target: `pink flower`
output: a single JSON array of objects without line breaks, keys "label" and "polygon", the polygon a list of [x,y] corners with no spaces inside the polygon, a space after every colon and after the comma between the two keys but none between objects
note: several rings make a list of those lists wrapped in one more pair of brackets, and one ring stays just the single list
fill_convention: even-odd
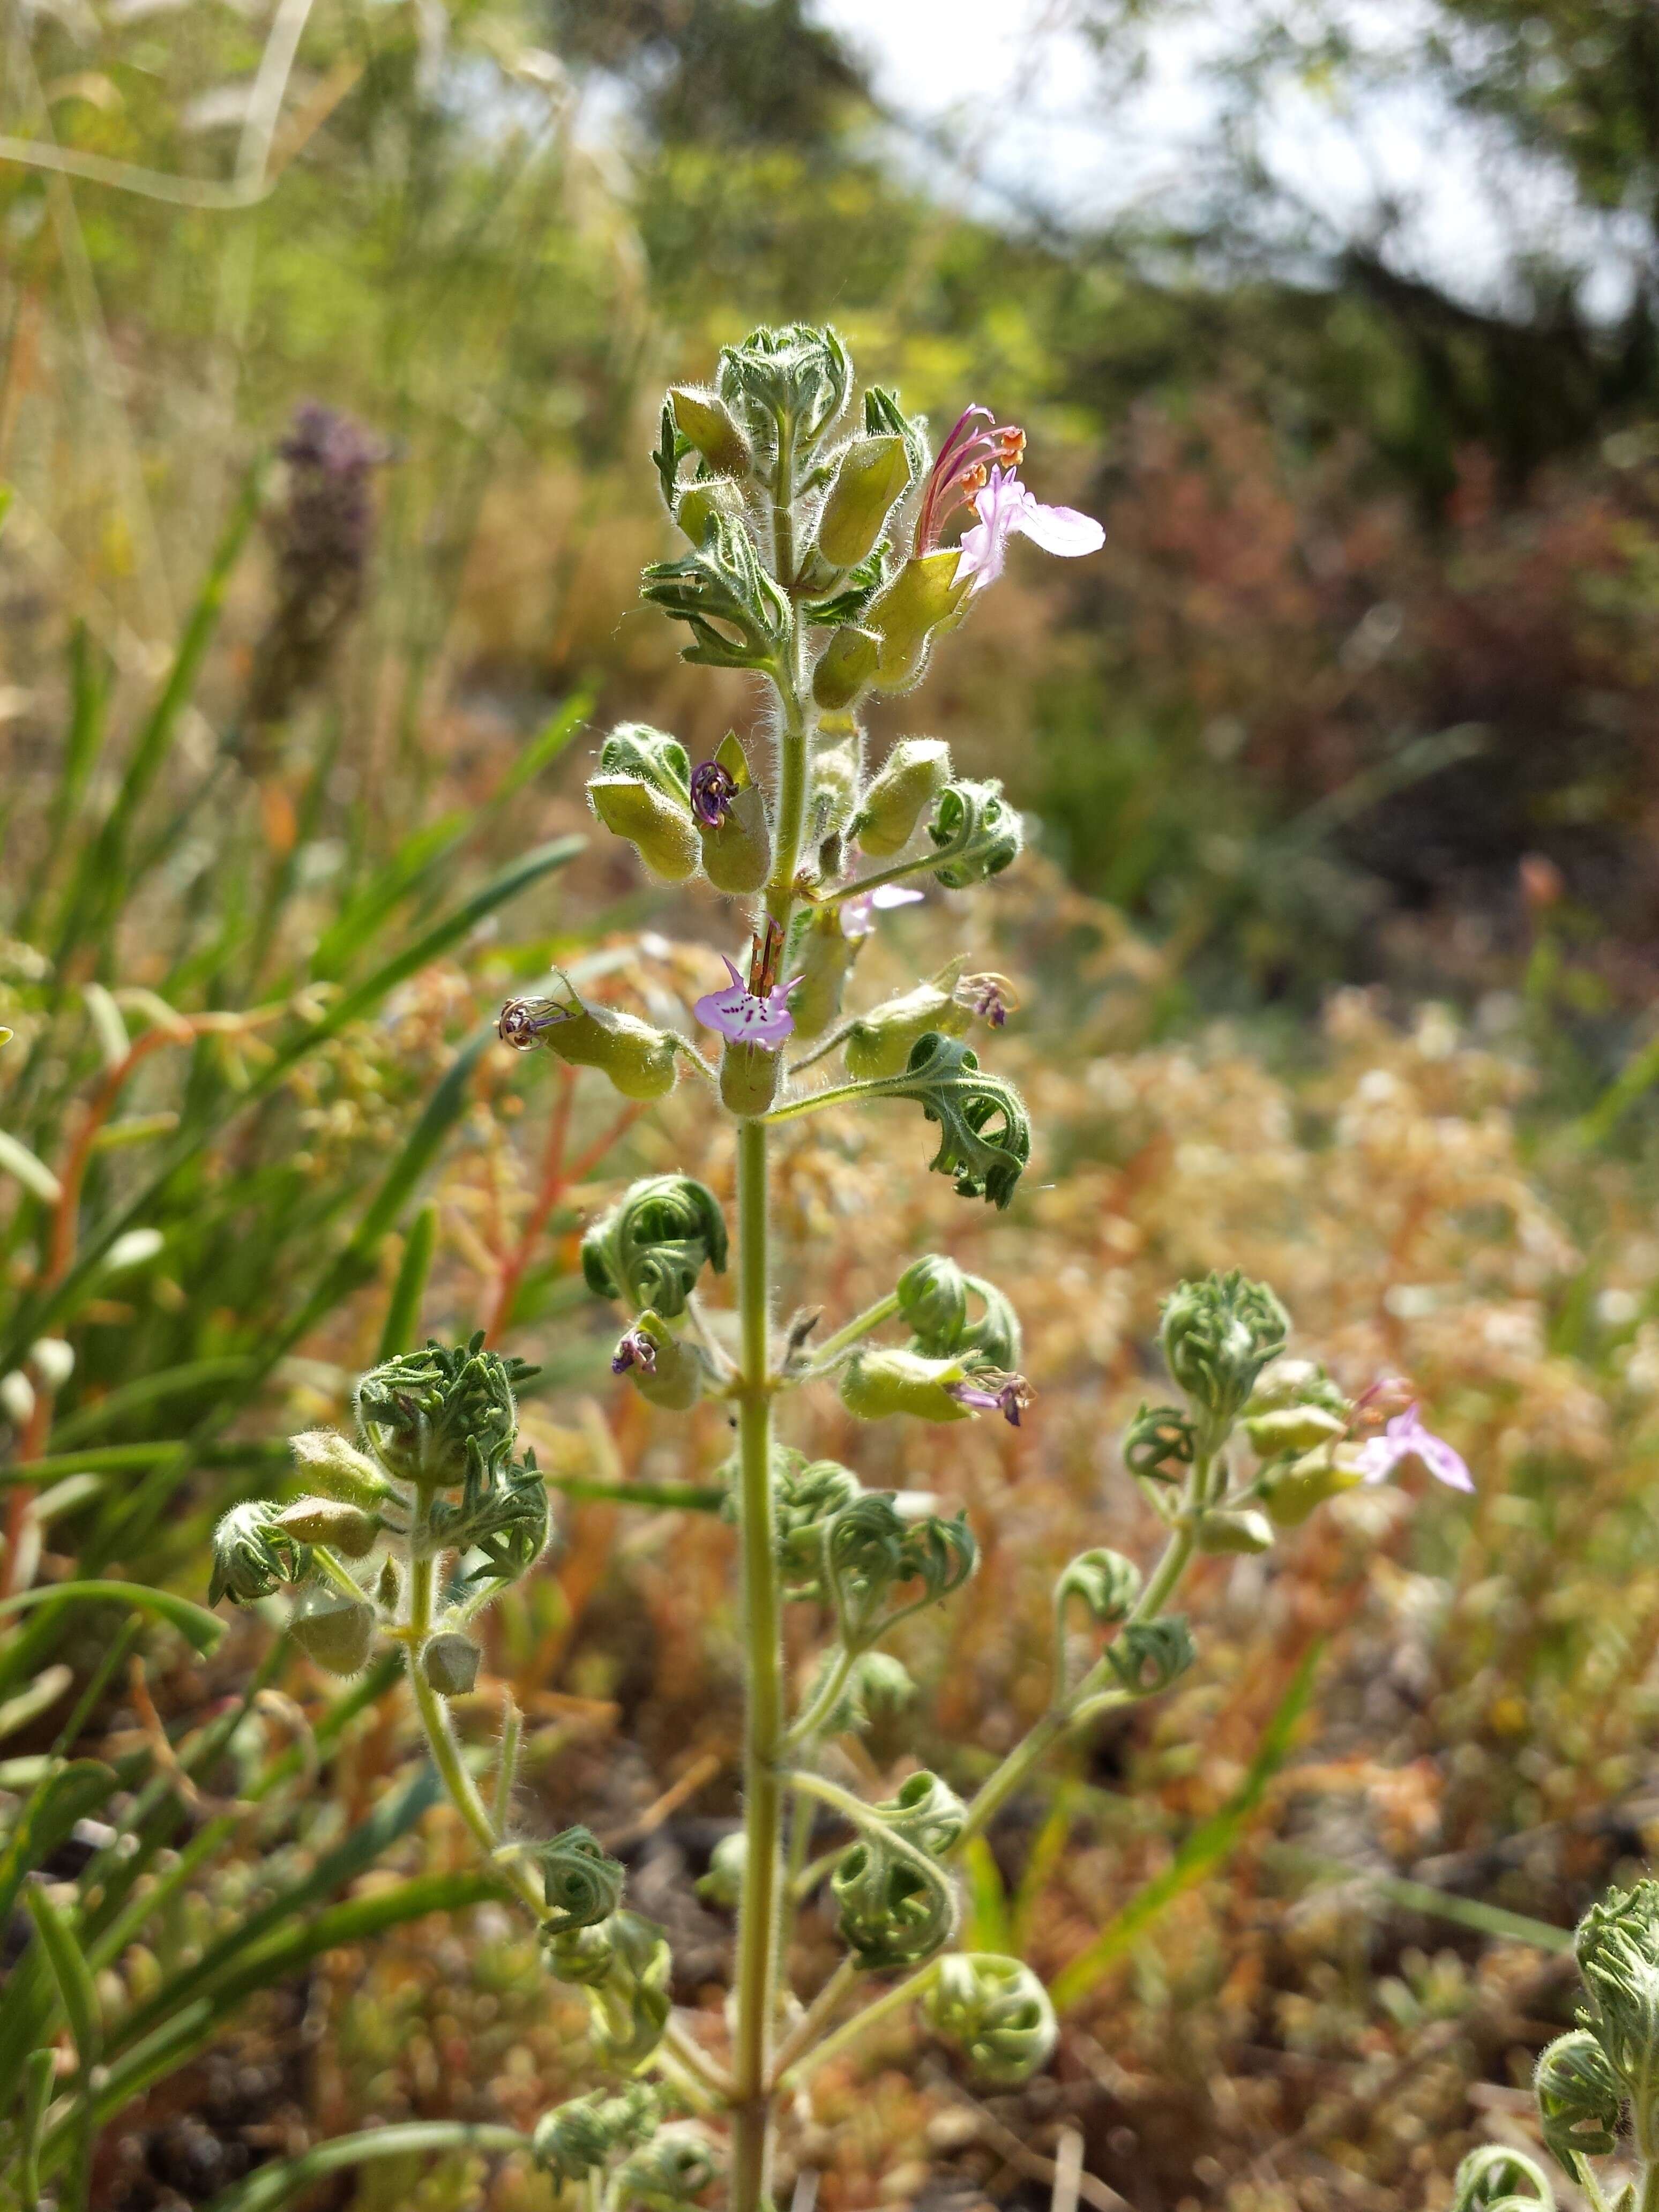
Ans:
[{"label": "pink flower", "polygon": [[1015,469],[1024,450],[1024,431],[1017,425],[998,425],[990,410],[976,404],[965,410],[944,442],[927,480],[918,514],[915,538],[915,552],[924,554],[938,548],[944,526],[954,513],[985,489],[993,463]]},{"label": "pink flower", "polygon": [[860,939],[873,933],[876,911],[895,908],[923,900],[924,892],[898,884],[882,884],[845,902],[842,908],[842,932],[848,939]]},{"label": "pink flower", "polygon": [[750,991],[736,965],[727,958],[724,961],[731,979],[731,988],[701,997],[694,1005],[697,1018],[733,1043],[756,1045],[775,1050],[793,1032],[794,1020],[787,1005],[787,994],[799,978],[779,984],[763,994]]},{"label": "pink flower", "polygon": [[655,1343],[644,1331],[636,1327],[626,1332],[618,1342],[611,1361],[611,1372],[619,1375],[635,1366],[646,1374],[655,1374],[658,1355]]},{"label": "pink flower", "polygon": [[1079,557],[1097,551],[1104,544],[1104,531],[1099,522],[1070,507],[1048,506],[1038,501],[1021,482],[1015,469],[993,466],[987,484],[972,502],[977,520],[962,538],[958,579],[971,578],[975,593],[1001,575],[1008,538],[1016,533],[1025,536],[1047,552],[1062,557]]},{"label": "pink flower", "polygon": [[971,1411],[1000,1412],[1012,1426],[1020,1427],[1022,1413],[1034,1400],[1036,1393],[1022,1376],[1000,1374],[988,1370],[980,1376],[945,1385],[946,1394]]},{"label": "pink flower", "polygon": [[1388,1480],[1403,1462],[1417,1459],[1434,1479],[1449,1487],[1473,1493],[1476,1485],[1463,1459],[1448,1443],[1427,1431],[1420,1420],[1418,1406],[1414,1403],[1389,1420],[1382,1434],[1369,1440],[1360,1448],[1359,1462],[1364,1481],[1374,1484]]}]

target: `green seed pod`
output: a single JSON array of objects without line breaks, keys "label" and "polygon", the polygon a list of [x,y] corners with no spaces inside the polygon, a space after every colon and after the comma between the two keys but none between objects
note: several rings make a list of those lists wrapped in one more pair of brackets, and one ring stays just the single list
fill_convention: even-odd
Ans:
[{"label": "green seed pod", "polygon": [[892,748],[866,792],[863,803],[853,825],[853,833],[865,854],[878,858],[896,855],[908,844],[924,812],[930,808],[951,777],[950,748],[941,740],[922,738],[901,738]]},{"label": "green seed pod", "polygon": [[866,611],[864,622],[881,636],[876,680],[880,689],[891,691],[906,689],[920,678],[932,640],[956,619],[965,607],[969,588],[969,580],[957,580],[958,549],[951,547],[925,554],[905,562],[893,580]]},{"label": "green seed pod", "polygon": [[721,1910],[735,1911],[739,1908],[747,1858],[747,1838],[739,1828],[720,1838],[712,1851],[708,1870],[695,1884],[696,1893],[703,1901]]},{"label": "green seed pod", "polygon": [[301,1476],[330,1495],[371,1510],[390,1496],[389,1485],[374,1462],[337,1431],[319,1429],[290,1437],[289,1447]]},{"label": "green seed pod", "polygon": [[875,1348],[856,1352],[841,1374],[840,1392],[843,1405],[859,1419],[874,1420],[902,1413],[935,1423],[950,1423],[969,1418],[969,1410],[951,1394],[950,1385],[968,1380],[968,1370],[960,1359],[932,1359],[905,1350]]},{"label": "green seed pod", "polygon": [[347,1676],[359,1673],[368,1662],[373,1642],[376,1618],[372,1605],[328,1587],[315,1586],[306,1592],[289,1625],[289,1632],[313,1661],[331,1674]]},{"label": "green seed pod", "polygon": [[[700,1348],[677,1337],[659,1316],[648,1309],[638,1316],[628,1337],[647,1339],[653,1347],[653,1366],[636,1358],[623,1364],[632,1383],[644,1399],[664,1410],[687,1411],[703,1394],[708,1377],[708,1366]],[[628,1340],[617,1356],[621,1359]]]},{"label": "green seed pod", "polygon": [[482,1656],[479,1647],[459,1631],[441,1631],[428,1638],[421,1650],[419,1662],[423,1676],[434,1691],[446,1698],[469,1694],[476,1686]]},{"label": "green seed pod", "polygon": [[576,1826],[534,1847],[532,1854],[542,1870],[547,1914],[543,1928],[556,1936],[607,1922],[620,1908],[625,1878],[623,1864],[610,1855],[586,1826]]},{"label": "green seed pod", "polygon": [[812,693],[816,705],[829,713],[848,709],[874,681],[881,652],[881,640],[875,631],[848,623],[836,629],[816,665],[812,674]]},{"label": "green seed pod", "polygon": [[648,869],[665,881],[678,884],[696,874],[702,854],[697,827],[690,814],[649,783],[635,778],[595,776],[588,781],[587,794],[597,817],[615,835],[633,844]]},{"label": "green seed pod", "polygon": [[729,1111],[739,1118],[754,1118],[767,1113],[776,1100],[782,1077],[783,1060],[781,1053],[759,1045],[725,1042],[720,1072],[720,1097]]},{"label": "green seed pod", "polygon": [[1264,1460],[1301,1455],[1335,1442],[1346,1435],[1347,1424],[1341,1415],[1317,1406],[1289,1406],[1252,1416],[1248,1412],[1243,1424],[1253,1449]]},{"label": "green seed pod", "polygon": [[568,1065],[600,1068],[622,1096],[642,1103],[653,1103],[672,1089],[678,1071],[678,1042],[672,1036],[623,1011],[586,1006],[562,976],[562,999],[513,1000],[503,1009],[499,1025],[501,1038],[520,1050],[543,1046]]},{"label": "green seed pod", "polygon": [[1114,1626],[1126,1620],[1139,1598],[1143,1581],[1139,1568],[1123,1555],[1103,1547],[1079,1554],[1068,1564],[1056,1582],[1054,1598],[1055,1611],[1062,1619],[1071,1601],[1080,1601],[1097,1624]]},{"label": "green seed pod", "polygon": [[324,1544],[343,1557],[355,1559],[368,1556],[381,1529],[379,1516],[344,1500],[306,1498],[289,1504],[276,1515],[276,1524],[287,1536],[307,1545]]},{"label": "green seed pod", "polygon": [[1625,2087],[1595,2033],[1581,2027],[1558,2039],[1543,2051],[1537,2063],[1534,2082],[1545,2142],[1553,2156],[1571,2172],[1574,2156],[1605,2156],[1616,2149],[1626,2094]]},{"label": "green seed pod", "polygon": [[1031,1969],[1016,1959],[990,1954],[963,1953],[946,1957],[922,2000],[923,2014],[936,2033],[961,2048],[975,2070],[999,2087],[1014,2087],[1029,2078],[1049,2058],[1057,2039],[1057,2023],[1047,1990]]},{"label": "green seed pod", "polygon": [[1165,1302],[1161,1320],[1161,1337],[1166,1364],[1179,1386],[1219,1425],[1231,1425],[1249,1397],[1263,1366],[1281,1350],[1290,1325],[1287,1314],[1271,1290],[1234,1270],[1225,1277],[1214,1273],[1200,1281],[1182,1283]]},{"label": "green seed pod", "polygon": [[621,1301],[632,1308],[648,1308],[666,1319],[681,1315],[705,1265],[721,1273],[727,1265],[728,1243],[726,1219],[714,1194],[703,1184],[686,1176],[667,1175],[639,1181],[585,1233],[580,1249],[585,1281],[596,1296]]},{"label": "green seed pod", "polygon": [[890,434],[858,436],[845,448],[822,512],[817,539],[818,550],[833,568],[842,571],[856,566],[872,552],[882,535],[889,514],[911,479],[910,464],[902,436]]},{"label": "green seed pod", "polygon": [[1301,1526],[1321,1504],[1356,1486],[1364,1480],[1358,1468],[1340,1460],[1328,1445],[1285,1466],[1270,1468],[1261,1479],[1266,1510],[1275,1527],[1283,1528]]},{"label": "green seed pod", "polygon": [[1273,1526],[1266,1515],[1252,1508],[1238,1509],[1207,1509],[1197,1522],[1195,1531],[1196,1549],[1207,1555],[1259,1554],[1271,1548],[1273,1540]]},{"label": "green seed pod", "polygon": [[714,391],[697,386],[672,386],[668,394],[677,427],[716,475],[739,476],[747,475],[753,463],[747,441],[723,399]]},{"label": "green seed pod", "polygon": [[799,1042],[807,1042],[823,1035],[839,1016],[845,983],[864,940],[844,934],[839,905],[826,905],[814,909],[805,929],[799,933],[788,965],[800,976],[787,1001],[794,1021],[794,1036]]},{"label": "green seed pod", "polygon": [[709,882],[718,889],[736,896],[757,891],[765,882],[771,866],[771,841],[764,794],[753,780],[743,747],[734,733],[728,732],[713,757],[738,787],[721,822],[715,827],[699,822],[703,870]]},{"label": "green seed pod", "polygon": [[929,1033],[960,1037],[969,1029],[970,1012],[956,1002],[951,988],[960,961],[936,978],[890,1000],[853,1021],[848,1029],[842,1054],[849,1074],[860,1080],[896,1076],[904,1071],[919,1038]]}]

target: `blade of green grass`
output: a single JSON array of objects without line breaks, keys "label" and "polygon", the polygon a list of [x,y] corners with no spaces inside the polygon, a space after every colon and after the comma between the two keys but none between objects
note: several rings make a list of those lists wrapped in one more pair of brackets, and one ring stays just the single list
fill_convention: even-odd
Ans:
[{"label": "blade of green grass", "polygon": [[0,1620],[43,1604],[81,1602],[121,1603],[154,1614],[179,1630],[200,1653],[211,1652],[224,1633],[224,1625],[215,1614],[175,1594],[112,1580],[97,1579],[44,1585],[0,1600]]},{"label": "blade of green grass", "polygon": [[1204,1880],[1230,1854],[1291,1749],[1297,1728],[1310,1700],[1317,1664],[1324,1648],[1321,1638],[1310,1645],[1267,1727],[1241,1786],[1218,1811],[1192,1831],[1167,1869],[1145,1885],[1104,1927],[1093,1942],[1058,1975],[1050,1990],[1056,2011],[1064,2014],[1087,1996],[1146,1929],[1180,1896]]},{"label": "blade of green grass", "polygon": [[368,2130],[318,2147],[295,2158],[261,2167],[251,2178],[211,2200],[206,2212],[274,2212],[314,2183],[354,2166],[428,2151],[475,2150],[495,2153],[526,2152],[530,2140],[516,2130],[497,2124],[424,2120]]},{"label": "blade of green grass", "polygon": [[27,1905],[57,1985],[83,2078],[98,2064],[104,2044],[101,2014],[92,1972],[70,1927],[52,1903],[45,1888],[31,1884],[27,1893]]},{"label": "blade of green grass", "polygon": [[550,841],[504,869],[412,943],[336,1001],[315,1024],[302,1030],[279,1050],[247,1087],[199,1126],[183,1131],[143,1186],[88,1234],[73,1266],[52,1289],[15,1313],[5,1340],[0,1343],[0,1372],[17,1364],[27,1345],[78,1304],[112,1245],[127,1230],[143,1224],[174,1174],[204,1150],[213,1139],[280,1085],[295,1066],[324,1042],[374,1008],[397,985],[464,939],[490,913],[576,856],[586,844],[579,836]]},{"label": "blade of green grass", "polygon": [[409,1231],[385,1322],[377,1357],[381,1364],[415,1346],[423,1295],[435,1248],[438,1217],[436,1201],[428,1200],[417,1212]]},{"label": "blade of green grass", "polygon": [[132,1413],[173,1396],[186,1395],[213,1384],[244,1381],[259,1364],[247,1354],[195,1360],[140,1377],[108,1393],[54,1424],[51,1441],[60,1454],[86,1437],[94,1436]]}]

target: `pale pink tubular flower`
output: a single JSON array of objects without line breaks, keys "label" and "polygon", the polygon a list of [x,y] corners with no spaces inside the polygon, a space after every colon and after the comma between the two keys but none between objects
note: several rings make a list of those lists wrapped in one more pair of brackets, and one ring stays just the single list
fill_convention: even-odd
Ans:
[{"label": "pale pink tubular flower", "polygon": [[698,998],[694,1006],[697,1018],[733,1043],[756,1045],[775,1051],[793,1032],[795,1021],[787,1005],[787,994],[799,978],[779,984],[763,995],[750,991],[736,965],[727,958],[724,961],[731,978],[731,988]]},{"label": "pale pink tubular flower", "polygon": [[962,538],[957,579],[970,579],[975,594],[1001,575],[1009,536],[1021,534],[1050,554],[1063,557],[1079,557],[1099,550],[1104,543],[1104,530],[1097,521],[1073,508],[1042,504],[1021,482],[1014,468],[991,467],[987,484],[973,501],[976,520]]},{"label": "pale pink tubular flower", "polygon": [[926,895],[919,890],[896,884],[878,885],[843,902],[841,912],[842,933],[848,939],[860,939],[873,933],[876,913],[921,902]]},{"label": "pale pink tubular flower", "polygon": [[1420,1419],[1418,1406],[1414,1402],[1389,1420],[1382,1435],[1370,1439],[1359,1448],[1359,1463],[1364,1480],[1375,1484],[1388,1480],[1403,1462],[1416,1458],[1434,1479],[1446,1486],[1472,1494],[1476,1487],[1468,1466],[1453,1447],[1425,1428]]}]

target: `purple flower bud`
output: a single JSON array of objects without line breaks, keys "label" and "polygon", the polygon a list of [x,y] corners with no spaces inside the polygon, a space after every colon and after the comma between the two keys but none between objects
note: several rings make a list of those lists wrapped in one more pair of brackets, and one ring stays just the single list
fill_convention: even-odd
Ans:
[{"label": "purple flower bud", "polygon": [[1012,1426],[1020,1427],[1022,1411],[1035,1401],[1035,1392],[1024,1377],[1017,1374],[1002,1375],[988,1370],[976,1376],[945,1385],[946,1394],[969,1410],[1000,1413]]},{"label": "purple flower bud", "polygon": [[625,1333],[617,1344],[611,1363],[612,1374],[620,1375],[636,1366],[647,1375],[655,1374],[657,1364],[657,1347],[650,1336],[639,1328],[633,1328]]},{"label": "purple flower bud", "polygon": [[702,762],[692,772],[690,785],[691,807],[696,818],[705,827],[712,830],[720,828],[738,791],[735,779],[716,758]]}]

